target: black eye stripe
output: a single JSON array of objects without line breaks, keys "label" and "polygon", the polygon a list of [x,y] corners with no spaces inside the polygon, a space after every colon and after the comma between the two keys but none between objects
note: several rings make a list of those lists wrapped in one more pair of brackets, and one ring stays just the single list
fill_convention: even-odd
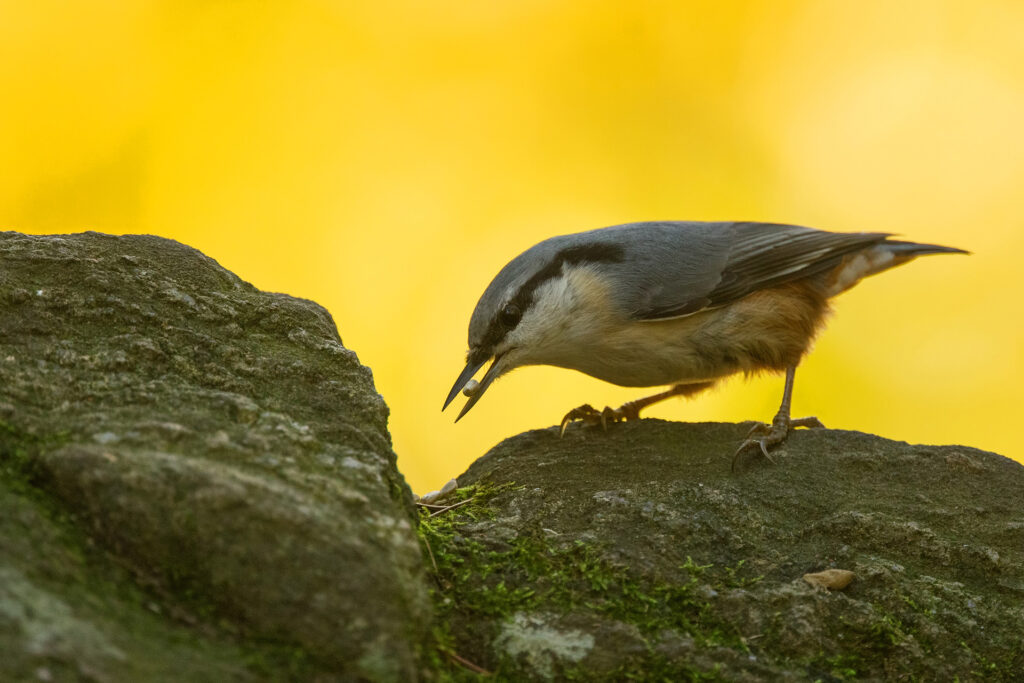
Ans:
[{"label": "black eye stripe", "polygon": [[[512,299],[506,302],[491,321],[480,347],[481,352],[490,352],[520,321],[524,311],[528,310],[533,301],[537,289],[546,282],[560,275],[564,265],[571,264],[610,262],[621,262],[624,257],[624,249],[618,245],[606,244],[592,244],[588,245],[568,247],[559,251],[547,265],[539,270],[524,283]],[[514,316],[505,312],[514,307],[516,312]]]}]

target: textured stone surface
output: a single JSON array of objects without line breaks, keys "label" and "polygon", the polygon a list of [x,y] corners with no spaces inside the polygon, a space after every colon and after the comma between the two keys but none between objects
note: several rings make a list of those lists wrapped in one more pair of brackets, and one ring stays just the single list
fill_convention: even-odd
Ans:
[{"label": "textured stone surface", "polygon": [[[854,432],[819,430],[794,432],[771,464],[757,456],[742,461],[739,474],[730,474],[730,457],[749,425],[667,423],[645,419],[600,430],[574,427],[560,440],[556,428],[525,433],[501,443],[460,477],[458,498],[480,498],[426,521],[424,531],[436,557],[453,648],[465,659],[508,678],[622,678],[627,676],[737,680],[1020,680],[1024,654],[1024,467],[998,455],[964,447],[915,446]],[[841,590],[809,585],[803,575],[829,569],[853,571],[853,581]]]},{"label": "textured stone surface", "polygon": [[[158,237],[87,234],[35,237],[3,232],[0,236],[0,487],[0,651],[0,679],[82,677],[95,680],[214,680],[319,676],[363,676],[378,680],[406,680],[418,672],[417,652],[429,624],[429,606],[409,491],[397,470],[387,431],[387,408],[354,353],[344,348],[329,314],[313,302],[258,291],[193,249]],[[188,658],[192,672],[173,663]]]},{"label": "textured stone surface", "polygon": [[[194,250],[166,239],[91,234],[39,237],[2,233],[0,242],[0,680],[55,681],[472,680],[481,666],[500,680],[1019,680],[1024,667],[1024,467],[1000,456],[964,447],[914,446],[848,431],[797,431],[775,455],[776,465],[752,456],[732,475],[729,458],[749,426],[644,421],[613,425],[607,432],[575,426],[560,440],[555,428],[522,434],[498,445],[458,479],[459,488],[419,512],[432,582],[416,539],[411,497],[396,467],[386,426],[387,410],[366,368],[344,347],[328,314],[315,303],[257,291]],[[427,585],[434,585],[432,624]]]}]

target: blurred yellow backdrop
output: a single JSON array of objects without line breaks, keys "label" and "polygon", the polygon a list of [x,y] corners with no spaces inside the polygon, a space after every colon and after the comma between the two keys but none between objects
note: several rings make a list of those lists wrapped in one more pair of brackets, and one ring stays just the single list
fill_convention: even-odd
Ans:
[{"label": "blurred yellow backdrop", "polygon": [[[971,257],[931,257],[867,281],[836,301],[836,316],[797,375],[794,414],[815,414],[831,427],[865,430],[917,443],[967,443],[1021,459],[1024,453],[1022,348],[1024,219],[1024,4],[1018,0],[915,3],[823,1],[705,2],[518,0],[511,2],[166,1],[0,2],[0,227],[35,233],[91,230],[157,233],[195,246],[259,287],[317,300],[333,313],[343,339],[369,367],[392,410],[391,425],[400,466],[415,491],[436,488],[505,436],[555,423],[566,410],[584,402],[615,405],[643,394],[563,370],[527,367],[500,381],[458,426],[438,409],[463,363],[469,314],[490,279],[511,256],[553,234],[645,219],[751,219],[798,223],[826,229],[884,231],[970,249]],[[649,414],[679,420],[769,419],[778,405],[781,379],[733,380],[694,400],[672,400]]]}]

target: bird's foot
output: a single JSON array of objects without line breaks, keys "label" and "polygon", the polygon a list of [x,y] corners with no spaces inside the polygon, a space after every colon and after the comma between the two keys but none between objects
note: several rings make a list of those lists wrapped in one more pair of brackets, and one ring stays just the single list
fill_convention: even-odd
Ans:
[{"label": "bird's foot", "polygon": [[732,463],[732,468],[735,472],[736,462],[742,453],[756,447],[764,457],[774,464],[774,460],[770,456],[769,449],[785,441],[790,430],[800,427],[809,428],[825,428],[824,424],[816,417],[793,418],[781,413],[775,416],[771,425],[763,423],[756,423],[750,431],[744,441],[735,452]]},{"label": "bird's foot", "polygon": [[642,407],[639,401],[626,403],[618,408],[607,407],[599,411],[587,403],[568,412],[560,422],[560,436],[563,436],[570,424],[576,421],[591,425],[600,425],[606,431],[608,424],[639,418],[639,412]]}]

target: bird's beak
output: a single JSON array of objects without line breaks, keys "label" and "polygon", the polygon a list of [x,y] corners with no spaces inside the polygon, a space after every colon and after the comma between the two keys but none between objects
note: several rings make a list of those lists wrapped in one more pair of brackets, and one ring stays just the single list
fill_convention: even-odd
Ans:
[{"label": "bird's beak", "polygon": [[486,362],[487,358],[478,362],[471,358],[455,382],[443,405],[442,410],[445,410],[458,394]]},{"label": "bird's beak", "polygon": [[[502,356],[495,357],[493,362],[455,420],[457,422],[468,412],[483,395],[489,386],[500,373],[499,364]],[[455,397],[485,363],[489,359],[477,362],[471,359],[454,384],[441,410],[445,410]]]}]

